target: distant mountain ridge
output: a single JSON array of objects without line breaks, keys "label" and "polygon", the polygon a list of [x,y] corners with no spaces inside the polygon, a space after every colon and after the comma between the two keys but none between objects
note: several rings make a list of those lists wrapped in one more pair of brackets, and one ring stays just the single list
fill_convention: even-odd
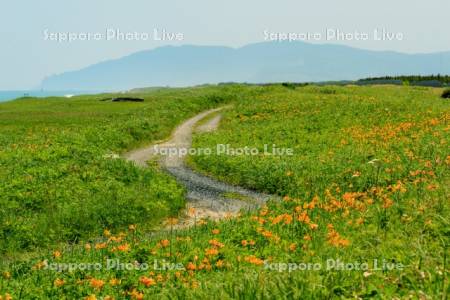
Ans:
[{"label": "distant mountain ridge", "polygon": [[352,80],[368,77],[410,75],[450,74],[450,52],[445,52],[426,54],[406,54],[389,51],[372,51],[331,44],[310,44],[302,42],[265,42],[245,46],[237,49],[218,46],[167,46],[135,53],[124,57],[95,64],[77,71],[73,71],[51,76],[43,80],[41,89],[48,90],[126,90],[137,87],[160,86],[189,86],[209,83],[232,82],[264,83],[289,81],[294,82],[306,82]]}]

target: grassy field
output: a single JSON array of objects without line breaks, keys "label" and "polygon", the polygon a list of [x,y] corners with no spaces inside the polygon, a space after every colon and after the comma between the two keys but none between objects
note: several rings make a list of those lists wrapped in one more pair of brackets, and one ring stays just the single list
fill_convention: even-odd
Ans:
[{"label": "grassy field", "polygon": [[99,101],[111,95],[83,96],[71,98],[23,99],[0,104],[0,207],[0,253],[11,256],[22,251],[28,251],[57,242],[74,242],[91,234],[98,235],[105,228],[123,228],[132,223],[155,225],[164,217],[175,214],[184,206],[184,191],[175,181],[156,169],[139,170],[121,159],[116,159],[118,154],[139,144],[166,138],[177,124],[198,112],[217,105],[224,101],[227,93],[225,88],[221,97],[216,96],[217,91],[206,88],[184,90],[162,90],[140,95],[146,100],[142,103],[114,103],[110,101]]},{"label": "grassy field", "polygon": [[[448,149],[450,104],[439,97],[441,90],[415,87],[317,87],[313,86],[290,88],[279,86],[255,87],[230,86],[203,90],[162,91],[146,96],[145,104],[102,104],[91,97],[61,103],[56,100],[31,101],[24,105],[18,101],[0,106],[2,150],[0,160],[7,167],[1,169],[2,184],[2,217],[13,229],[3,229],[3,234],[12,244],[32,240],[37,234],[27,238],[28,231],[19,229],[47,220],[56,227],[36,227],[47,245],[71,236],[61,229],[50,237],[49,233],[67,220],[62,217],[52,220],[53,215],[65,216],[90,203],[88,220],[83,215],[63,228],[91,225],[81,231],[95,233],[104,228],[103,236],[94,240],[80,234],[77,245],[45,249],[36,257],[14,261],[3,268],[3,279],[0,283],[0,295],[21,299],[51,298],[58,299],[144,299],[163,298],[240,299],[271,298],[284,299],[385,298],[444,299],[449,292],[448,263],[450,230],[449,177],[450,154]],[[259,155],[215,155],[190,157],[190,163],[201,171],[232,183],[281,196],[284,200],[270,203],[256,212],[243,212],[239,217],[217,222],[199,219],[195,227],[185,230],[148,234],[145,216],[156,214],[155,220],[175,212],[183,203],[183,191],[168,177],[155,170],[141,171],[119,160],[103,159],[104,154],[118,152],[142,141],[165,138],[175,124],[200,110],[230,100],[235,105],[226,111],[218,132],[195,135],[194,148],[216,148],[216,144],[228,144],[233,148],[258,148]],[[264,155],[264,144],[293,150],[293,155]],[[123,209],[136,208],[125,216],[115,214],[110,200],[119,198]],[[81,165],[84,172],[74,171],[62,174],[65,158],[68,165]],[[48,139],[57,147],[55,152],[47,152]],[[114,199],[114,185],[124,192]],[[45,127],[53,128],[54,134],[46,138]],[[29,188],[34,194],[33,202],[25,195]],[[33,152],[33,144],[40,144],[39,151]],[[167,208],[161,212],[154,209],[156,205]],[[105,221],[104,214],[111,215],[110,223]],[[60,156],[47,162],[52,153]]]}]

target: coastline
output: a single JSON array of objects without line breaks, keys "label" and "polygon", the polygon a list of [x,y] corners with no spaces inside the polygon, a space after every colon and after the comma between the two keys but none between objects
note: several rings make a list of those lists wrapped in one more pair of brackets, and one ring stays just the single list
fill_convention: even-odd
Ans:
[{"label": "coastline", "polygon": [[63,96],[68,97],[79,95],[88,94],[95,94],[102,93],[102,91],[53,91],[31,90],[14,90],[12,91],[0,91],[0,103],[5,102],[11,101],[23,97],[37,97],[35,98],[52,97],[52,96],[59,97]]}]

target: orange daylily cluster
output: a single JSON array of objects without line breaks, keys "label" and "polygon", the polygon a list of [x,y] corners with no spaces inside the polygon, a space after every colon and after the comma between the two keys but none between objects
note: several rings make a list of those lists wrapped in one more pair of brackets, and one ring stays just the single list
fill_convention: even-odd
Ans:
[{"label": "orange daylily cluster", "polygon": [[256,265],[263,265],[264,263],[264,261],[260,259],[253,255],[249,256],[244,257],[244,260],[249,263]]},{"label": "orange daylily cluster", "polygon": [[60,287],[64,285],[65,283],[65,281],[59,278],[57,278],[56,280],[55,278],[54,285],[54,286],[59,288]]},{"label": "orange daylily cluster", "polygon": [[292,215],[285,213],[286,214],[282,214],[274,218],[273,217],[272,224],[274,225],[279,223],[282,222],[287,225],[291,223],[293,219]]},{"label": "orange daylily cluster", "polygon": [[[212,266],[210,261],[205,257],[200,263],[198,266],[194,263],[193,262],[189,262],[186,266],[186,270],[190,271],[191,272],[198,270],[199,271],[204,270],[208,271],[212,270]],[[216,261],[214,265],[218,268],[221,268],[225,266],[225,262],[222,260],[220,259]],[[199,259],[196,256],[195,260]],[[180,273],[177,277],[181,276],[181,274]]]},{"label": "orange daylily cluster", "polygon": [[327,226],[328,232],[327,237],[328,243],[336,247],[345,247],[349,245],[350,244],[349,240],[342,238],[339,233],[335,230],[333,225],[332,224],[328,224]]},{"label": "orange daylily cluster", "polygon": [[127,243],[117,246],[117,250],[122,252],[126,252],[130,251],[131,247],[128,243]]},{"label": "orange daylily cluster", "polygon": [[205,255],[208,256],[215,256],[219,254],[219,251],[215,248],[209,248],[205,250]]},{"label": "orange daylily cluster", "polygon": [[251,240],[250,241],[244,240],[242,240],[241,243],[242,246],[246,247],[247,245],[254,246],[256,244],[255,241]]},{"label": "orange daylily cluster", "polygon": [[104,249],[107,248],[107,243],[99,243],[95,245],[95,249],[98,250]]},{"label": "orange daylily cluster", "polygon": [[0,295],[0,300],[13,300],[12,296],[8,293],[7,292],[4,296]]},{"label": "orange daylily cluster", "polygon": [[170,241],[166,239],[162,240],[160,242],[161,247],[168,247],[170,245]]},{"label": "orange daylily cluster", "polygon": [[135,289],[133,289],[133,290],[130,294],[131,299],[138,300],[144,300],[144,295],[143,293],[138,291]]},{"label": "orange daylily cluster", "polygon": [[218,248],[223,248],[224,246],[224,244],[219,242],[218,240],[214,239],[212,240],[210,240],[209,243],[211,246]]},{"label": "orange daylily cluster", "polygon": [[149,287],[153,285],[156,285],[156,281],[152,278],[150,277],[142,276],[141,278],[140,276],[139,282],[143,284],[144,286]]},{"label": "orange daylily cluster", "polygon": [[102,289],[105,284],[106,283],[102,280],[93,278],[91,279],[90,280],[90,286],[96,289]]},{"label": "orange daylily cluster", "polygon": [[62,255],[60,251],[55,251],[53,252],[53,256],[55,259],[59,259]]}]

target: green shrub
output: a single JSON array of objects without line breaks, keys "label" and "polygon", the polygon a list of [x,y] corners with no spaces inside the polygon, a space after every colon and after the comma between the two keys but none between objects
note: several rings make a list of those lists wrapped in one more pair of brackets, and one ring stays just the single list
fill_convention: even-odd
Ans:
[{"label": "green shrub", "polygon": [[286,88],[295,90],[295,84],[288,82],[284,82],[286,83],[282,83],[282,86]]}]

